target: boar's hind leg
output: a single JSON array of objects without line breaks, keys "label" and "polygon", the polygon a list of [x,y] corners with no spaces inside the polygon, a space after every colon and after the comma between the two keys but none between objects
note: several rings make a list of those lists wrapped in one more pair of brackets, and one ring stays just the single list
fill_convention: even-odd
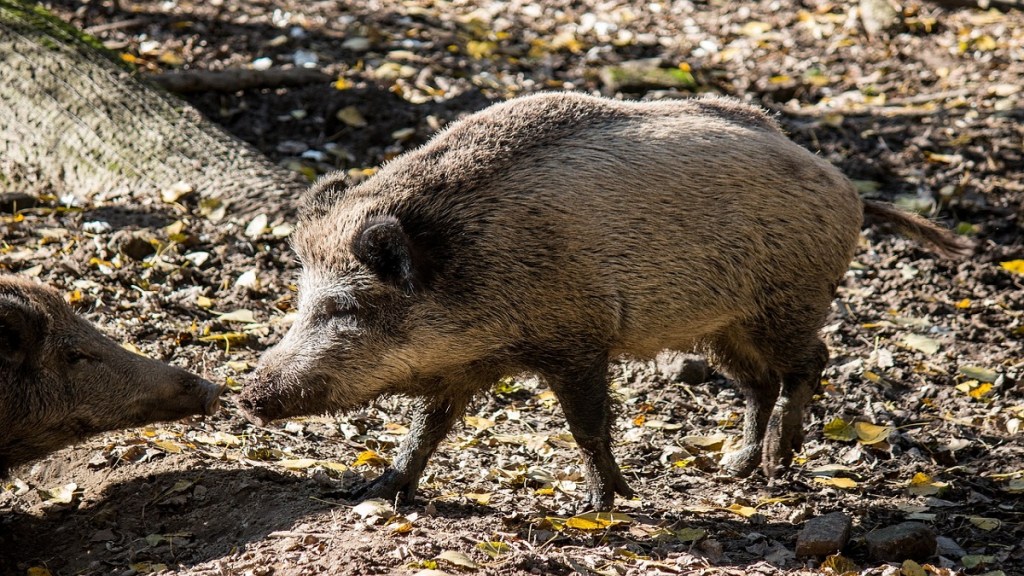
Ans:
[{"label": "boar's hind leg", "polygon": [[611,428],[614,418],[611,399],[608,388],[608,358],[606,353],[596,358],[589,358],[590,362],[564,361],[558,368],[543,372],[545,378],[558,399],[565,415],[571,432],[580,449],[583,461],[583,468],[588,487],[588,495],[585,505],[595,510],[607,510],[611,508],[616,493],[630,498],[634,494],[622,475],[611,451]]},{"label": "boar's hind leg", "polygon": [[401,446],[393,467],[387,470],[356,496],[364,498],[382,498],[390,500],[397,495],[405,501],[412,501],[421,475],[426,466],[428,459],[464,412],[468,401],[468,397],[451,398],[419,398],[409,432]]},{"label": "boar's hind leg", "polygon": [[717,342],[715,347],[735,385],[744,395],[746,402],[741,445],[739,449],[725,454],[719,462],[719,467],[729,474],[736,477],[745,477],[751,474],[761,462],[764,441],[773,407],[779,395],[780,387],[780,378],[778,373],[770,370],[760,351],[751,346],[743,334],[734,334],[730,336],[724,336]]},{"label": "boar's hind leg", "polygon": [[800,449],[804,437],[802,424],[804,407],[820,387],[820,379],[828,360],[828,351],[826,345],[816,336],[807,346],[803,354],[795,355],[796,362],[791,362],[789,370],[784,373],[782,380],[782,391],[770,418],[766,435],[763,454],[763,470],[767,476],[773,477],[782,469],[790,464],[794,452]]}]

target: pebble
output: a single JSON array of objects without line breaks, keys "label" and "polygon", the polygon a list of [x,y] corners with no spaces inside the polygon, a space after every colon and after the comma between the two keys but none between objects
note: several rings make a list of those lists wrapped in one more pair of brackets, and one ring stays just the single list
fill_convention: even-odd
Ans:
[{"label": "pebble", "polygon": [[841,551],[849,539],[852,522],[849,516],[841,512],[834,512],[813,518],[807,521],[797,537],[796,548],[796,555],[800,557],[817,556],[825,556]]},{"label": "pebble", "polygon": [[865,538],[870,556],[875,560],[886,562],[901,562],[906,559],[923,560],[935,554],[937,544],[935,532],[927,525],[917,522],[904,522],[899,524],[875,530],[869,533]]}]

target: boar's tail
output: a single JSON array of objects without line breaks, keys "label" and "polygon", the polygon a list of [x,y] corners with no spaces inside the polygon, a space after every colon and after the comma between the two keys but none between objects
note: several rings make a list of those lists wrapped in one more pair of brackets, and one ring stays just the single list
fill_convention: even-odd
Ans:
[{"label": "boar's tail", "polygon": [[940,254],[946,257],[963,257],[972,253],[974,246],[969,240],[958,236],[949,230],[939,226],[921,216],[904,211],[890,204],[867,200],[863,200],[864,214],[876,220],[888,224],[899,233],[927,244]]}]

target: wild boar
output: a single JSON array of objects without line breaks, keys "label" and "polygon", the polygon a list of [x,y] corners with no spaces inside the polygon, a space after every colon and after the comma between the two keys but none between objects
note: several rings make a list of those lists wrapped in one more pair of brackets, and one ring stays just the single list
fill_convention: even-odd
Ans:
[{"label": "wild boar", "polygon": [[833,166],[787,139],[774,121],[760,109],[722,98],[627,103],[566,92],[524,97],[493,106],[454,124],[423,146],[389,162],[368,180],[346,189],[343,174],[324,176],[310,191],[292,243],[301,263],[296,320],[280,343],[266,351],[240,402],[249,419],[258,424],[289,416],[347,410],[388,394],[415,398],[417,413],[392,468],[365,490],[367,496],[412,496],[428,458],[461,415],[472,396],[505,376],[527,372],[541,375],[556,395],[581,453],[588,486],[586,505],[606,510],[617,494],[633,494],[612,456],[610,430],[614,420],[607,375],[609,361],[622,355],[649,357],[664,349],[703,351],[733,378],[747,400],[742,446],[720,462],[735,475],[749,474],[761,463],[768,476],[787,464],[802,441],[802,409],[817,388],[829,354],[818,334],[856,247],[865,211],[951,255],[965,249],[956,237],[921,218],[878,203],[862,201],[849,181]]},{"label": "wild boar", "polygon": [[56,291],[27,279],[10,275],[0,275],[0,478],[5,477],[11,468],[41,457],[64,446],[103,431],[139,426],[157,421],[177,419],[200,413],[211,413],[218,407],[221,388],[187,371],[132,353],[100,333],[93,325],[78,316]]}]

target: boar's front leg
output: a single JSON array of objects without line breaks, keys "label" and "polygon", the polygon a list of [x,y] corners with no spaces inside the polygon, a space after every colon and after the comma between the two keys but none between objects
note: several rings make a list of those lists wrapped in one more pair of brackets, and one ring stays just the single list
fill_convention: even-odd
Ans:
[{"label": "boar's front leg", "polygon": [[381,498],[392,501],[396,495],[406,502],[413,501],[419,481],[429,458],[454,425],[462,416],[468,402],[468,396],[435,398],[427,397],[418,398],[409,432],[402,444],[393,465],[356,496],[363,498]]},{"label": "boar's front leg", "polygon": [[[585,506],[594,510],[608,510],[613,506],[615,493],[631,498],[634,493],[622,475],[611,451],[611,429],[614,419],[608,385],[608,354],[602,354],[595,358],[591,357],[583,362],[571,360],[563,361],[560,367],[543,371],[545,378],[558,399],[565,415],[571,432],[580,449],[588,491]],[[559,364],[553,361],[549,366]]]}]

